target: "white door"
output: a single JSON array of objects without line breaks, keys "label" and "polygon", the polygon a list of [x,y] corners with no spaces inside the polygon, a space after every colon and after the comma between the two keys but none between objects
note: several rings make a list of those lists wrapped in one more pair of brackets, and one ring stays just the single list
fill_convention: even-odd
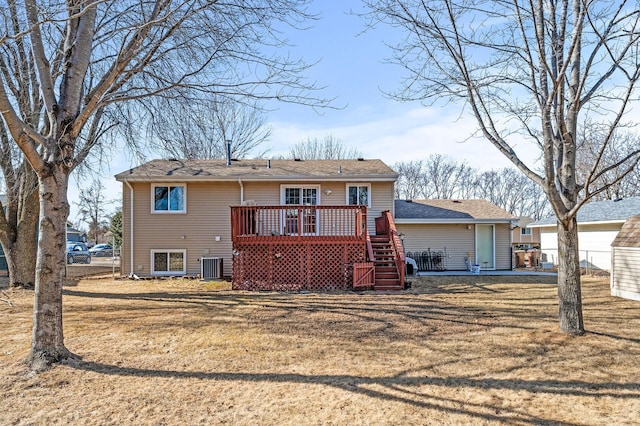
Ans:
[{"label": "white door", "polygon": [[476,262],[480,267],[482,269],[495,269],[495,254],[494,231],[494,225],[478,224],[480,225],[476,225]]},{"label": "white door", "polygon": [[317,211],[313,206],[318,204],[318,187],[285,187],[283,196],[285,205],[296,205],[311,206],[308,208],[287,210],[285,217],[283,234],[288,235],[316,235],[318,232],[317,222],[318,218]]}]

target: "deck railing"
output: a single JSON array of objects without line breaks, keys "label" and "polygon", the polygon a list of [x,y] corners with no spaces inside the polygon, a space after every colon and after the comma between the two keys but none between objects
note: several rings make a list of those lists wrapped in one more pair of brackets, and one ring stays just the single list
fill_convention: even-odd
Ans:
[{"label": "deck railing", "polygon": [[309,205],[284,205],[282,206],[231,206],[231,235],[233,243],[290,242],[305,240],[340,241],[347,241],[352,240],[365,241],[367,221],[366,214],[366,206],[331,206]]}]

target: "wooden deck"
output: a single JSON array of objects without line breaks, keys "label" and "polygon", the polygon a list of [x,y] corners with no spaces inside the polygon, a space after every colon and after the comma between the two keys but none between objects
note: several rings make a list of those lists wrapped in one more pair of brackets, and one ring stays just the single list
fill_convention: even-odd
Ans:
[{"label": "wooden deck", "polygon": [[305,290],[344,290],[352,288],[353,264],[366,261],[368,232],[366,228],[366,206],[322,206],[289,205],[285,206],[231,206],[231,221],[233,252],[233,289],[290,291]]},{"label": "wooden deck", "polygon": [[[367,281],[384,289],[404,289],[404,258],[397,233],[389,212],[383,213],[383,218],[376,218],[376,232],[382,232],[389,242],[384,261],[387,268],[380,276],[379,281],[375,271],[366,272],[361,265],[367,262],[369,270],[375,263],[375,255],[367,227],[367,206],[325,206],[288,205],[284,206],[231,206],[231,225],[233,249],[233,289],[290,291],[307,290],[343,290],[367,287]],[[387,269],[403,268],[392,277]]]}]

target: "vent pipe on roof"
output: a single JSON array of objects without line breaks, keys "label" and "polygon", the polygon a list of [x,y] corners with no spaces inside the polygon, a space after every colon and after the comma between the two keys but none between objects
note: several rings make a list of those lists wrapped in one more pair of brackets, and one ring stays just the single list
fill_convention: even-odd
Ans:
[{"label": "vent pipe on roof", "polygon": [[271,161],[269,158],[267,161],[267,168],[270,169],[271,167]]},{"label": "vent pipe on roof", "polygon": [[231,166],[231,147],[232,141],[230,140],[226,140],[227,148],[227,166]]}]

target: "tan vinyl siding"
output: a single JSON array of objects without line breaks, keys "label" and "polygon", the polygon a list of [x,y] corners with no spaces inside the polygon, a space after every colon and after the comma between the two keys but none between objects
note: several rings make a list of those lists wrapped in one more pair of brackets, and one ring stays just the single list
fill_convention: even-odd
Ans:
[{"label": "tan vinyl siding", "polygon": [[[237,181],[228,182],[186,182],[186,213],[153,213],[151,200],[153,184],[148,182],[131,183],[134,189],[134,199],[133,238],[134,256],[133,269],[130,263],[131,228],[130,207],[130,189],[123,183],[123,227],[122,274],[127,275],[132,272],[140,276],[151,274],[151,250],[186,250],[186,272],[190,275],[200,273],[200,257],[222,257],[224,261],[224,276],[230,276],[232,271],[230,223],[230,206],[241,204],[241,183]],[[260,182],[250,181],[242,183],[245,201],[252,200],[258,205],[280,205],[281,182]],[[375,232],[374,220],[384,210],[391,210],[393,206],[393,182],[372,182],[371,187],[372,208],[368,210],[368,223],[371,234]],[[317,186],[319,190],[320,204],[325,205],[346,205],[346,182],[323,182],[310,184],[306,182],[287,182],[285,186]],[[185,184],[180,181],[161,185]],[[325,188],[332,190],[330,195],[324,193]],[[220,236],[220,241],[216,241],[216,236]]]},{"label": "tan vinyl siding", "polygon": [[512,230],[512,240],[514,244],[540,244],[540,228],[528,228],[531,230],[531,234],[525,235],[521,234],[521,229],[523,228],[517,227]]},{"label": "tan vinyl siding", "polygon": [[495,224],[495,248],[496,270],[505,270],[512,269],[512,249],[510,239],[511,235],[510,224]]},{"label": "tan vinyl siding", "polygon": [[[439,251],[446,252],[447,258],[447,270],[463,270],[468,269],[465,260],[469,255],[473,263],[475,256],[475,233],[472,225],[470,230],[466,224],[397,224],[398,233],[404,233],[404,246],[406,252]],[[495,247],[496,269],[501,270],[511,269],[511,259],[510,228],[509,224],[495,224]]]},{"label": "tan vinyl siding", "polygon": [[[259,205],[281,205],[281,188],[301,186],[310,187],[317,186],[319,190],[320,205],[333,205],[340,206],[347,205],[347,183],[335,181],[315,183],[303,182],[259,182],[249,181],[243,183],[245,201],[252,201]],[[393,209],[393,190],[394,186],[393,182],[351,182],[359,184],[371,184],[371,189],[370,193],[371,201],[371,208],[367,209],[368,223],[368,227],[371,234],[375,233],[375,218],[380,216],[382,211]],[[331,194],[325,194],[324,190],[330,190]]]},{"label": "tan vinyl siding", "polygon": [[465,259],[469,254],[473,260],[475,249],[475,239],[473,229],[467,229],[467,225],[459,224],[445,224],[439,225],[433,224],[397,224],[398,233],[404,233],[404,246],[406,252],[420,252],[429,250],[434,251],[446,251],[447,257],[446,264],[448,270],[466,270]]},{"label": "tan vinyl siding", "polygon": [[633,293],[640,297],[640,264],[640,248],[631,248],[615,247],[613,250],[613,271],[611,281],[612,293],[618,292]]},{"label": "tan vinyl siding", "polygon": [[[371,185],[371,207],[368,211],[368,226],[371,234],[375,234],[375,218],[380,216],[382,212],[388,210],[393,213],[394,205],[394,182],[373,182]],[[346,186],[342,186],[345,193],[345,201],[346,199]]]},{"label": "tan vinyl siding", "polygon": [[125,276],[130,274],[132,272],[130,266],[130,237],[131,233],[130,218],[131,192],[128,186],[123,183],[122,195],[123,205],[122,229],[123,233],[122,238],[122,243],[120,255],[120,267],[121,275]]},{"label": "tan vinyl siding", "polygon": [[[200,257],[222,257],[224,261],[224,275],[231,275],[231,266],[230,205],[239,203],[239,186],[237,182],[229,183],[194,182],[186,185],[186,214],[155,214],[151,212],[151,183],[133,183],[135,193],[134,216],[134,258],[133,273],[141,275],[151,275],[151,250],[186,250],[186,274],[200,274]],[[129,243],[129,229],[130,225],[128,197],[129,189],[125,188],[126,194],[123,213],[125,233],[125,246]],[[130,270],[128,254],[125,248],[123,273],[128,274]],[[220,241],[216,241],[216,236],[220,236]]]}]

